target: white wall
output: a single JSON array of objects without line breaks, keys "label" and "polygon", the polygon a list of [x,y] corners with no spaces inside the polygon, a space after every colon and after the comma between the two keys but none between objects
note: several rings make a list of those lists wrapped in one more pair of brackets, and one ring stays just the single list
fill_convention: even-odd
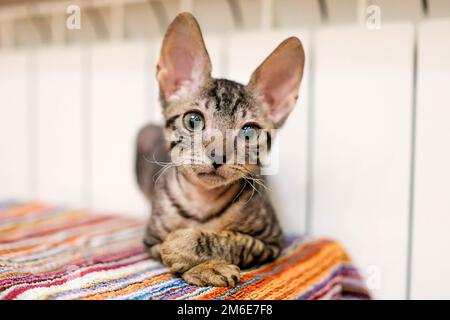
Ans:
[{"label": "white wall", "polygon": [[450,96],[449,88],[450,80],[450,20],[426,22],[419,29],[418,61],[419,65],[418,74],[416,146],[415,180],[412,258],[412,298],[421,299],[428,299],[436,297],[450,299],[450,278],[448,274],[450,267],[450,260],[447,255],[450,250],[450,236],[449,232],[450,222]]},{"label": "white wall", "polygon": [[0,51],[0,94],[2,101],[0,107],[0,195],[3,199],[13,198],[21,198],[25,199],[30,198],[34,184],[34,179],[35,175],[31,170],[36,168],[32,165],[31,157],[35,156],[33,146],[34,140],[32,136],[34,127],[35,116],[32,99],[34,94],[31,90],[34,77],[33,59],[29,56],[27,52]]},{"label": "white wall", "polygon": [[82,106],[83,100],[83,50],[79,48],[72,48],[56,47],[49,49],[38,50],[35,57],[36,63],[36,95],[34,105],[36,109],[36,115],[35,119],[36,127],[35,143],[37,147],[36,154],[33,158],[37,176],[35,197],[39,199],[45,199],[49,201],[65,203],[71,205],[79,205],[83,203],[83,188],[86,183],[83,171],[83,160],[86,155],[84,151],[82,130],[83,126],[83,110]]},{"label": "white wall", "polygon": [[150,109],[150,103],[153,99],[155,88],[151,88],[152,82],[149,76],[154,68],[150,62],[154,60],[152,47],[144,43],[133,43],[124,45],[123,43],[109,43],[92,47],[90,64],[91,82],[91,109],[89,114],[91,126],[91,140],[90,144],[92,191],[92,205],[93,209],[144,215],[146,211],[147,206],[137,186],[134,169],[135,138],[138,129],[148,122],[146,109]]},{"label": "white wall", "polygon": [[412,115],[414,30],[411,24],[386,25],[378,31],[355,27],[344,27],[321,30],[317,35],[316,42],[315,106],[313,128],[314,132],[313,209],[313,233],[340,239],[354,257],[356,262],[369,277],[378,277],[379,285],[373,286],[372,291],[376,297],[401,298],[405,295],[407,277],[404,273],[407,267],[408,213],[410,158],[411,153],[410,140]]}]

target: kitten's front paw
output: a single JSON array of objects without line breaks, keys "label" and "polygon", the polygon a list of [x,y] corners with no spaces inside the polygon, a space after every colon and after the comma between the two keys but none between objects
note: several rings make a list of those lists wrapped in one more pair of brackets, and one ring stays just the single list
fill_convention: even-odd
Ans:
[{"label": "kitten's front paw", "polygon": [[201,231],[194,229],[179,229],[169,234],[166,239],[161,245],[160,249],[161,259],[165,265],[166,265],[175,273],[183,273],[199,263],[203,262],[195,252],[195,249],[198,244],[198,240],[201,236]]},{"label": "kitten's front paw", "polygon": [[199,286],[233,287],[239,282],[240,278],[240,269],[235,265],[224,263],[226,262],[212,260],[213,261],[204,262],[192,268],[184,273],[182,277],[185,281],[191,284]]}]

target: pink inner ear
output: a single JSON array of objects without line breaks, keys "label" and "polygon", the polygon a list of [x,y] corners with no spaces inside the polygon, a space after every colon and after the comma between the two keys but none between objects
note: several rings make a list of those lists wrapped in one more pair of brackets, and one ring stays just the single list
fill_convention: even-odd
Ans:
[{"label": "pink inner ear", "polygon": [[173,49],[170,60],[173,62],[172,67],[172,71],[177,78],[187,80],[191,78],[191,73],[193,68],[194,62],[193,64],[194,59],[193,55],[188,51],[184,48],[177,47]]},{"label": "pink inner ear", "polygon": [[209,61],[202,56],[202,53],[191,52],[188,48],[178,46],[172,49],[169,55],[164,57],[164,60],[160,62],[160,69],[158,73],[158,78],[166,99],[180,91],[187,92],[193,92],[201,86],[205,80],[205,76],[209,73]]},{"label": "pink inner ear", "polygon": [[169,55],[165,57],[160,66],[161,68],[162,76],[160,80],[165,96],[169,97],[174,94],[184,85],[188,82],[193,80],[194,56],[185,48],[179,46],[172,49]]},{"label": "pink inner ear", "polygon": [[298,82],[297,82],[295,74],[290,70],[279,69],[279,70],[271,75],[262,75],[260,80],[263,87],[261,91],[263,92],[265,101],[270,105],[270,114],[276,123],[287,116],[291,110],[295,102],[297,87]]},{"label": "pink inner ear", "polygon": [[281,126],[295,104],[303,73],[304,61],[304,52],[300,40],[294,37],[290,37],[282,42],[263,62],[252,75],[249,82],[248,87],[264,100],[268,105],[271,119],[277,127]]}]

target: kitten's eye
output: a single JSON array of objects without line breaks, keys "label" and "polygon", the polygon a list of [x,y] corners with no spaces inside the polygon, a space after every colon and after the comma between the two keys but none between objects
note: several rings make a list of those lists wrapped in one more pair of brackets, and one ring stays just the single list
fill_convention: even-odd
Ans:
[{"label": "kitten's eye", "polygon": [[246,141],[246,142],[253,143],[257,140],[258,134],[258,127],[254,125],[246,125],[241,128],[238,134],[238,136],[239,138]]},{"label": "kitten's eye", "polygon": [[184,117],[184,124],[187,129],[194,132],[203,130],[205,125],[203,116],[201,114],[194,112],[188,112]]}]

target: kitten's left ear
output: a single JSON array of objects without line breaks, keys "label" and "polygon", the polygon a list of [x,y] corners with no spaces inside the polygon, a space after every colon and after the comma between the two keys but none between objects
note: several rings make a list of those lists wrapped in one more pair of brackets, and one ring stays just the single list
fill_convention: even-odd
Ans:
[{"label": "kitten's left ear", "polygon": [[252,75],[249,83],[247,87],[263,100],[269,107],[269,116],[277,128],[283,124],[296,102],[303,73],[305,56],[301,41],[295,37],[290,37],[281,43],[264,61],[256,70]]}]

